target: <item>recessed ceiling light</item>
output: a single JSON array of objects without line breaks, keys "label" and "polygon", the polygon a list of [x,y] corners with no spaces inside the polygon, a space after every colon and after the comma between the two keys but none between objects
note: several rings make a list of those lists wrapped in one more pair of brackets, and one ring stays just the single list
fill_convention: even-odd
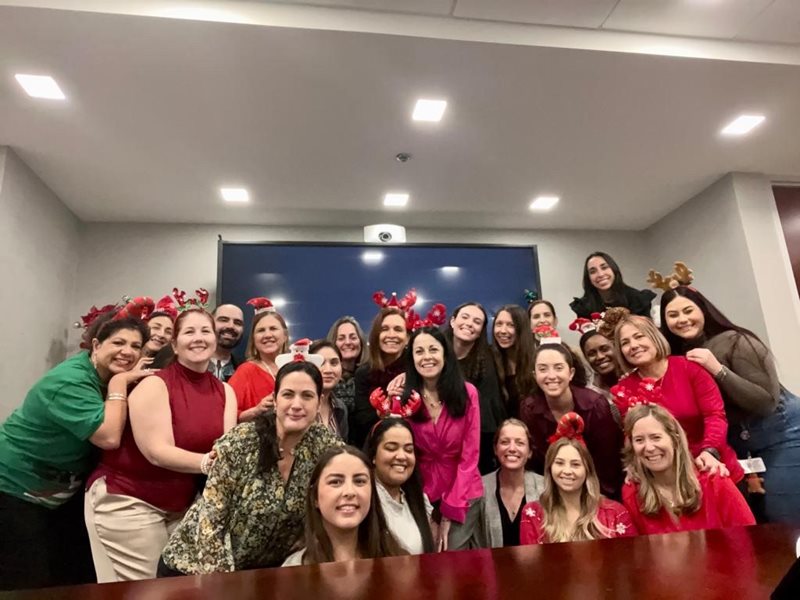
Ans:
[{"label": "recessed ceiling light", "polygon": [[387,193],[384,198],[384,206],[389,207],[403,207],[407,205],[409,198],[409,193]]},{"label": "recessed ceiling light", "polygon": [[743,135],[749,132],[764,121],[765,117],[762,115],[741,115],[720,131],[724,135]]},{"label": "recessed ceiling light", "polygon": [[28,95],[35,98],[53,99],[64,100],[65,96],[55,80],[49,76],[45,76],[25,74],[16,74],[15,77]]},{"label": "recessed ceiling light", "polygon": [[223,198],[226,202],[237,203],[249,202],[249,192],[244,188],[221,188],[220,191]]},{"label": "recessed ceiling light", "polygon": [[458,274],[460,270],[460,267],[456,266],[445,266],[441,267],[441,272],[445,275],[449,276],[453,276]]},{"label": "recessed ceiling light", "polygon": [[275,297],[271,299],[273,306],[278,309],[283,308],[286,306],[287,302],[285,298],[281,297]]},{"label": "recessed ceiling light", "polygon": [[535,211],[541,211],[548,210],[554,207],[559,201],[559,197],[555,196],[539,196],[530,203],[529,209]]},{"label": "recessed ceiling light", "polygon": [[378,264],[383,260],[384,256],[383,252],[377,251],[364,251],[361,257],[363,262],[367,264]]},{"label": "recessed ceiling light", "polygon": [[448,101],[442,100],[418,99],[411,118],[416,121],[424,121],[437,122],[441,120],[446,109]]}]

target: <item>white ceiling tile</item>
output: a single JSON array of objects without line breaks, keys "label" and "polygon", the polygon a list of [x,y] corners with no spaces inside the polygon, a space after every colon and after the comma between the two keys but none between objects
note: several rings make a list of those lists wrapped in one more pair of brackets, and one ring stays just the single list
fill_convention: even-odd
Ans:
[{"label": "white ceiling tile", "polygon": [[796,44],[800,43],[800,0],[776,0],[770,6],[743,29],[736,37],[745,40],[779,43],[789,43]]},{"label": "white ceiling tile", "polygon": [[600,26],[613,8],[618,0],[457,0],[454,16],[468,18],[540,24],[544,25],[595,28]]},{"label": "white ceiling tile", "polygon": [[367,10],[379,10],[383,11],[437,15],[449,15],[453,4],[453,0],[278,0],[273,3],[296,4],[301,4],[341,8],[349,8]]},{"label": "white ceiling tile", "polygon": [[602,27],[608,29],[698,37],[721,38],[729,39],[733,37],[774,1],[772,0],[621,0]]}]

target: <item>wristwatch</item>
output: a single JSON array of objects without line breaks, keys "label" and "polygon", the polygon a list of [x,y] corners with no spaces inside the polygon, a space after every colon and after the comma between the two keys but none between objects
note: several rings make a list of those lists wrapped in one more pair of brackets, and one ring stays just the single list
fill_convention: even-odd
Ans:
[{"label": "wristwatch", "polygon": [[706,452],[712,455],[717,461],[721,461],[721,456],[719,452],[716,448],[710,447],[706,447],[701,450],[701,453]]}]

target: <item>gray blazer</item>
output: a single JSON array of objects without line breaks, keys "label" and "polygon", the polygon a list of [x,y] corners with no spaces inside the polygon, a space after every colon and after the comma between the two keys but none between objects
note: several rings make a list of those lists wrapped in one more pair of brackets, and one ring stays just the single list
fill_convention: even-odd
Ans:
[{"label": "gray blazer", "polygon": [[[500,511],[496,496],[497,484],[497,470],[482,477],[484,489],[484,499],[481,516],[482,542],[482,547],[503,547],[503,536]],[[525,496],[526,502],[537,501],[544,489],[544,477],[531,471],[526,471],[524,476]]]}]

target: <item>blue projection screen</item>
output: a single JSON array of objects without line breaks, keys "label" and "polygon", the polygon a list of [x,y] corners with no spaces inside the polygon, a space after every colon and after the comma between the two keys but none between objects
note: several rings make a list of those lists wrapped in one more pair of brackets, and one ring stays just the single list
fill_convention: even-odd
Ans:
[{"label": "blue projection screen", "polygon": [[466,301],[479,301],[492,314],[501,305],[509,303],[524,304],[524,289],[541,290],[536,246],[446,245],[397,245],[278,243],[239,243],[220,240],[217,303],[233,303],[244,309],[248,332],[253,312],[245,303],[254,296],[265,296],[271,299],[288,322],[291,339],[324,337],[332,323],[343,315],[355,316],[366,332],[378,309],[372,299],[373,293],[382,290],[388,295],[394,291],[401,297],[413,287],[420,298],[414,309],[424,317],[435,302],[443,302],[448,308],[448,319],[452,308]]}]

